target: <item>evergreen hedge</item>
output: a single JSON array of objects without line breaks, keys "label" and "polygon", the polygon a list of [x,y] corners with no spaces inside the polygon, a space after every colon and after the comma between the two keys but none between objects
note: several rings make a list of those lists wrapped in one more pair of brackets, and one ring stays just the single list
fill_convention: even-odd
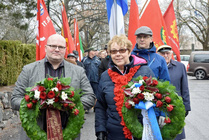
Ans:
[{"label": "evergreen hedge", "polygon": [[0,86],[4,86],[14,84],[16,81],[21,71],[23,66],[36,60],[36,48],[35,44],[23,44],[19,41],[4,40],[0,40]]}]

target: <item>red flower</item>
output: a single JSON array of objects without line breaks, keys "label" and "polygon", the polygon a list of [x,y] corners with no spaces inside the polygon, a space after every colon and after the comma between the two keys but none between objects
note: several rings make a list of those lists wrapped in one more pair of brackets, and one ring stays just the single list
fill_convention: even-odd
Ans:
[{"label": "red flower", "polygon": [[55,100],[53,101],[58,102],[59,101],[59,97],[55,97]]},{"label": "red flower", "polygon": [[144,85],[141,85],[139,89],[142,91],[144,91],[145,88]]},{"label": "red flower", "polygon": [[127,109],[131,109],[132,105],[128,102],[125,102],[125,105]]},{"label": "red flower", "polygon": [[166,98],[165,96],[165,99],[166,103],[170,103],[171,102],[171,98],[167,96]]},{"label": "red flower", "polygon": [[45,91],[46,90],[43,86],[39,86],[39,89],[37,89],[41,92]]},{"label": "red flower", "polygon": [[45,92],[41,92],[40,94],[40,98],[44,100],[45,100],[47,95],[46,94]]},{"label": "red flower", "polygon": [[170,118],[166,117],[164,121],[164,123],[171,123],[171,122]]},{"label": "red flower", "polygon": [[28,103],[27,106],[30,110],[31,109],[33,105],[32,103]]},{"label": "red flower", "polygon": [[55,95],[54,91],[49,91],[47,95],[48,98],[51,99],[55,97]]},{"label": "red flower", "polygon": [[141,100],[145,99],[144,98],[144,94],[141,93],[136,96]]},{"label": "red flower", "polygon": [[30,101],[30,96],[29,95],[25,95],[25,99],[27,103],[28,102]]},{"label": "red flower", "polygon": [[71,98],[74,96],[74,91],[71,91],[70,99]]},{"label": "red flower", "polygon": [[162,99],[162,94],[158,93],[156,93],[155,96],[156,98],[161,99]]},{"label": "red flower", "polygon": [[68,103],[64,103],[63,105],[65,108],[68,107]]},{"label": "red flower", "polygon": [[49,78],[46,80],[50,81],[53,81],[53,78]]},{"label": "red flower", "polygon": [[74,115],[78,115],[79,114],[79,110],[77,109],[76,109],[73,111]]},{"label": "red flower", "polygon": [[148,79],[148,77],[146,76],[144,76],[143,79],[144,80]]},{"label": "red flower", "polygon": [[72,103],[70,105],[69,103],[69,108],[72,109],[76,106],[74,105],[76,104]]},{"label": "red flower", "polygon": [[158,81],[156,80],[152,80],[152,86],[156,86],[158,83]]},{"label": "red flower", "polygon": [[167,107],[167,111],[170,112],[173,110],[173,105],[169,104]]},{"label": "red flower", "polygon": [[33,104],[37,103],[37,100],[32,99],[32,103],[35,103]]},{"label": "red flower", "polygon": [[136,104],[140,103],[139,102],[139,100],[136,96],[134,99],[133,97],[133,102]]},{"label": "red flower", "polygon": [[61,89],[62,91],[62,85],[59,83],[58,82],[56,86],[60,92]]},{"label": "red flower", "polygon": [[156,107],[162,107],[163,106],[163,102],[159,100],[158,100],[156,104]]}]

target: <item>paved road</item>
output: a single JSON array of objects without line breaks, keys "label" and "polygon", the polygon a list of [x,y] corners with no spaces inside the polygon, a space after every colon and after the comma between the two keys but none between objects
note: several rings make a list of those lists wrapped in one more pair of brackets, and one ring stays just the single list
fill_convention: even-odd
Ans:
[{"label": "paved road", "polygon": [[[188,77],[190,93],[191,105],[192,110],[186,118],[185,122],[186,122],[185,130],[186,132],[186,140],[208,140],[209,138],[209,80],[196,80],[196,78],[194,77],[189,77],[191,76]],[[81,140],[96,140],[94,126],[94,112],[91,111],[89,114],[86,114],[86,120],[83,129],[81,130],[82,134],[81,136]]]}]

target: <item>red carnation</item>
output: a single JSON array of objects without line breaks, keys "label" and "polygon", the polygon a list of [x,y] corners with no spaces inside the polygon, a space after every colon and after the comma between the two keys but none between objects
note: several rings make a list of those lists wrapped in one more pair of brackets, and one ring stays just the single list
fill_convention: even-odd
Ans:
[{"label": "red carnation", "polygon": [[56,86],[60,92],[61,89],[62,91],[62,85],[59,83],[58,82]]},{"label": "red carnation", "polygon": [[144,91],[145,88],[144,85],[141,85],[139,89],[142,91]]},{"label": "red carnation", "polygon": [[31,109],[33,105],[32,103],[28,103],[27,106],[30,110]]},{"label": "red carnation", "polygon": [[163,102],[159,100],[158,100],[156,104],[156,107],[162,107],[163,106]]},{"label": "red carnation", "polygon": [[74,115],[78,115],[79,114],[79,110],[77,109],[76,109],[73,111]]},{"label": "red carnation", "polygon": [[64,103],[63,105],[65,108],[68,107],[68,103]]},{"label": "red carnation", "polygon": [[69,108],[72,109],[76,106],[74,105],[76,104],[72,103],[70,105],[69,103]]},{"label": "red carnation", "polygon": [[132,105],[128,102],[125,102],[125,105],[127,109],[131,109]]},{"label": "red carnation", "polygon": [[58,102],[59,101],[59,97],[55,97],[55,98],[54,102]]},{"label": "red carnation", "polygon": [[136,104],[138,104],[140,100],[136,97],[134,99],[133,97],[133,102]]},{"label": "red carnation", "polygon": [[74,96],[74,91],[71,91],[70,99],[71,98]]},{"label": "red carnation", "polygon": [[167,111],[170,112],[173,110],[173,105],[169,104],[167,107]]},{"label": "red carnation", "polygon": [[43,86],[39,86],[39,89],[37,89],[41,92],[45,91],[46,90]]},{"label": "red carnation", "polygon": [[171,98],[167,96],[165,98],[166,103],[170,103],[171,102]]},{"label": "red carnation", "polygon": [[53,81],[53,78],[49,78],[46,80],[50,81]]},{"label": "red carnation", "polygon": [[161,99],[162,99],[162,94],[158,93],[156,93],[155,96],[156,98]]},{"label": "red carnation", "polygon": [[25,95],[25,99],[27,103],[28,102],[30,101],[30,96],[29,95]]},{"label": "red carnation", "polygon": [[46,94],[45,92],[41,92],[40,94],[40,98],[44,100],[45,100],[47,95]]},{"label": "red carnation", "polygon": [[144,98],[144,94],[141,93],[136,96],[141,100],[145,99]]},{"label": "red carnation", "polygon": [[146,76],[144,76],[143,79],[144,80],[148,79],[148,77]]},{"label": "red carnation", "polygon": [[55,97],[55,95],[54,91],[49,91],[47,95],[48,98],[51,99]]},{"label": "red carnation", "polygon": [[37,103],[37,100],[32,99],[32,103],[35,103],[33,104]]},{"label": "red carnation", "polygon": [[152,80],[152,86],[156,86],[158,83],[158,81],[156,80]]},{"label": "red carnation", "polygon": [[171,122],[170,118],[166,117],[164,121],[164,123],[171,123]]}]

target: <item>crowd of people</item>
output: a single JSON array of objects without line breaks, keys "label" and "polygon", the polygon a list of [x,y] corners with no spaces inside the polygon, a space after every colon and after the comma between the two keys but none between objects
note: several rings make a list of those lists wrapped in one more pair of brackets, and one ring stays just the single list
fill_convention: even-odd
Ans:
[{"label": "crowd of people", "polygon": [[[78,52],[75,50],[64,58],[66,50],[66,41],[61,35],[55,34],[50,36],[45,47],[46,57],[39,61],[24,66],[17,80],[15,88],[12,95],[12,108],[19,111],[21,99],[24,98],[25,89],[32,86],[37,82],[50,76],[59,78],[62,76],[67,77],[71,77],[71,86],[80,89],[85,93],[81,96],[81,100],[84,106],[86,113],[93,107],[95,112],[95,135],[97,136],[97,140],[126,140],[126,139],[123,133],[123,127],[121,124],[121,117],[118,112],[116,104],[116,100],[114,100],[115,94],[115,89],[119,87],[121,84],[114,79],[124,79],[124,77],[130,80],[139,76],[155,77],[160,80],[168,81],[176,87],[178,95],[182,97],[186,112],[185,117],[191,111],[188,84],[185,66],[183,64],[172,59],[172,47],[165,45],[156,48],[153,42],[153,33],[151,29],[145,25],[136,30],[135,34],[136,36],[136,43],[134,48],[132,51],[132,42],[124,35],[117,35],[113,37],[103,49],[99,51],[94,48],[89,48],[85,51],[85,55],[81,62],[78,59]],[[38,119],[38,123],[41,128],[46,131],[46,110],[42,108],[41,113]],[[63,111],[60,111],[62,126],[64,128],[67,122],[69,114]],[[159,110],[159,125],[161,126],[165,125],[164,122],[165,117]],[[185,133],[183,129],[183,133],[178,135],[175,140],[185,139]],[[23,129],[20,140],[29,139]],[[143,117],[139,115],[138,120],[142,122]],[[135,73],[129,73],[133,68]],[[80,134],[76,139],[76,140],[80,140]]]}]

